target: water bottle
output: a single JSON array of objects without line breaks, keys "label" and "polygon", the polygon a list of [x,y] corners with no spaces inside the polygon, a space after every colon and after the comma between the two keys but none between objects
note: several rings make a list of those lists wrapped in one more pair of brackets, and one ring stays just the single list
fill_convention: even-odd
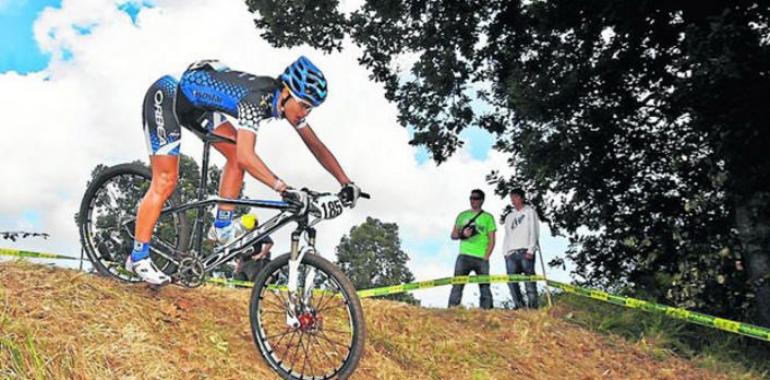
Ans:
[{"label": "water bottle", "polygon": [[[253,230],[255,228],[257,221],[256,216],[252,214],[244,214],[233,222],[233,235],[235,239],[239,238]],[[237,247],[240,247],[243,242],[237,243]]]}]

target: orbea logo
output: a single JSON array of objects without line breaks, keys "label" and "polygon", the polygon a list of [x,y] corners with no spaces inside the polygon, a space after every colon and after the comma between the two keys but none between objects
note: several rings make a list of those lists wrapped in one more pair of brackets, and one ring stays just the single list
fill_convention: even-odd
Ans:
[{"label": "orbea logo", "polygon": [[164,96],[162,90],[158,89],[155,94],[154,97],[155,119],[157,127],[157,134],[159,141],[160,146],[166,145],[168,143],[165,128],[164,129],[165,124],[162,107],[162,103],[164,99]]}]

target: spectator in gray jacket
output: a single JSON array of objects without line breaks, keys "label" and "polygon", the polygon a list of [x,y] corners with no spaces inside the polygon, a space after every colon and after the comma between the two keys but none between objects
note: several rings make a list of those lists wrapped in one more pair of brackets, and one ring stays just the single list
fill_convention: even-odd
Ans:
[{"label": "spectator in gray jacket", "polygon": [[[519,187],[510,192],[510,197],[513,208],[512,212],[507,215],[504,222],[505,234],[503,247],[508,274],[516,274],[535,275],[535,253],[538,248],[539,228],[539,219],[536,211],[530,206],[524,203],[525,199],[525,192]],[[524,307],[533,308],[538,308],[537,289],[535,282],[526,282],[525,286],[528,302],[524,303],[519,285],[516,281],[508,283],[515,309]]]}]

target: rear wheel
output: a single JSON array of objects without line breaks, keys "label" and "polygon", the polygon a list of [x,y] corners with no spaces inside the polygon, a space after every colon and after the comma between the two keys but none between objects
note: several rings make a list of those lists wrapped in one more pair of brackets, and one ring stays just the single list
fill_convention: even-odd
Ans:
[{"label": "rear wheel", "polygon": [[[142,280],[124,269],[125,262],[133,247],[136,211],[151,183],[151,170],[139,164],[130,163],[113,166],[99,173],[89,185],[81,203],[78,219],[81,242],[91,262],[98,273],[124,281],[137,282]],[[154,229],[150,255],[157,267],[169,276],[177,271],[177,266],[160,252],[171,258],[175,257],[175,251],[186,251],[189,226],[186,218],[183,213],[161,215]],[[172,195],[164,204],[164,208],[174,205],[176,197]]]},{"label": "rear wheel", "polygon": [[290,327],[287,322],[289,253],[275,259],[260,273],[255,282],[250,301],[250,318],[253,337],[263,359],[284,379],[315,379],[348,378],[356,368],[363,352],[365,337],[365,326],[361,304],[352,283],[335,265],[317,255],[307,253],[299,265],[298,274],[298,295],[307,295],[307,302],[295,310],[296,325]]}]

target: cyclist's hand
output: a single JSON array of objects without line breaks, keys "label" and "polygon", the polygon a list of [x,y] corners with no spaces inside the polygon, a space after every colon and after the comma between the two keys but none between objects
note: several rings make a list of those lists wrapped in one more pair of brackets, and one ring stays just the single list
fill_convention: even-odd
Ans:
[{"label": "cyclist's hand", "polygon": [[342,187],[340,193],[340,197],[342,201],[345,206],[349,206],[350,208],[354,208],[358,199],[361,195],[361,190],[355,183],[351,182]]},{"label": "cyclist's hand", "polygon": [[288,187],[281,193],[282,198],[287,202],[295,204],[299,206],[304,207],[306,204],[307,195],[304,192]]},{"label": "cyclist's hand", "polygon": [[274,184],[272,189],[276,191],[280,194],[292,188],[286,184],[283,180],[279,179],[277,179]]}]

